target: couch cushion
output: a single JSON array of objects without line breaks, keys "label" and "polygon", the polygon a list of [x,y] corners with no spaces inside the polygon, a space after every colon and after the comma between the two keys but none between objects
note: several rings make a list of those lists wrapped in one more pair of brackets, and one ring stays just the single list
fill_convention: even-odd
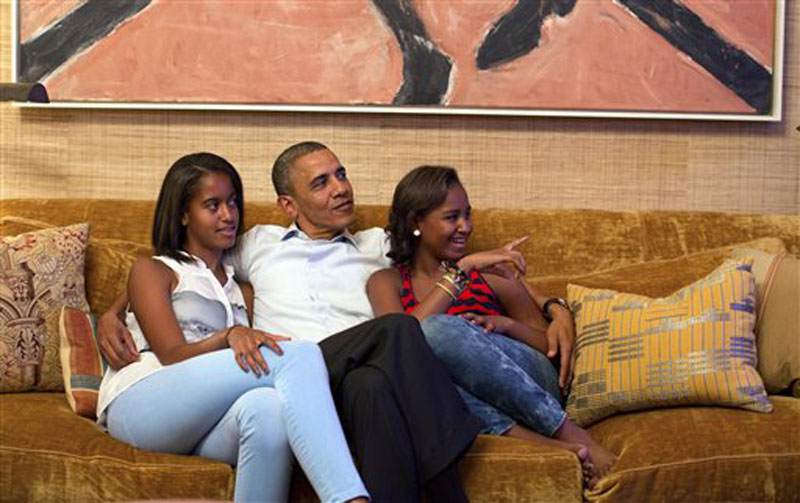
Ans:
[{"label": "couch cushion", "polygon": [[73,413],[62,393],[10,393],[0,395],[0,485],[3,489],[0,501],[17,502],[66,502],[85,503],[131,499],[181,498],[210,499],[232,499],[234,478],[232,468],[226,464],[197,457],[162,454],[139,450],[115,440],[100,430],[94,422]]},{"label": "couch cushion", "polygon": [[729,260],[705,278],[680,290],[669,297],[652,299],[648,297],[569,285],[569,301],[575,313],[577,355],[571,392],[568,398],[566,410],[575,423],[585,426],[617,412],[656,407],[698,404],[724,405],[765,412],[771,411],[762,381],[756,370],[755,321],[755,283],[750,258],[746,263]]},{"label": "couch cushion", "polygon": [[531,284],[549,296],[567,297],[567,284],[572,283],[588,287],[609,289],[653,297],[660,297],[668,295],[685,286],[702,278],[719,266],[725,259],[730,257],[734,250],[745,249],[768,253],[773,256],[785,253],[785,247],[781,239],[774,237],[768,237],[688,254],[675,258],[650,260],[642,263],[617,267],[580,275],[555,275],[530,279]]},{"label": "couch cushion", "polygon": [[58,351],[59,345],[57,322],[61,307],[65,305],[80,309],[88,309],[84,285],[84,265],[89,233],[89,224],[78,224],[70,226],[26,232],[15,236],[3,236],[0,245],[0,342],[0,392],[63,389]]},{"label": "couch cushion", "polygon": [[[136,449],[114,439],[100,430],[94,422],[74,414],[62,393],[8,393],[0,396],[0,486],[11,490],[0,494],[1,502],[89,503],[131,499],[232,499],[234,483],[233,469],[225,464],[197,457],[154,453]],[[563,450],[503,437],[479,436],[458,465],[472,503],[535,501],[582,502],[582,469],[574,455]],[[293,479],[291,501],[295,503],[316,501],[314,494],[301,472],[296,469]]]},{"label": "couch cushion", "polygon": [[464,456],[459,466],[466,492],[472,503],[525,502],[582,502],[582,474],[580,465],[575,455],[566,451],[506,437],[479,435],[471,448]]},{"label": "couch cushion", "polygon": [[5,236],[11,236],[35,230],[39,230],[47,228],[54,227],[54,225],[44,222],[23,217],[11,215],[7,215],[0,218],[0,235]]},{"label": "couch cushion", "polygon": [[[800,304],[800,262],[797,258],[784,254],[770,254],[754,250],[735,250],[734,256],[753,256],[755,260],[753,265],[758,291],[756,334],[758,353],[758,370],[764,381],[767,391],[771,393],[779,393],[791,387],[794,382],[800,380],[800,315],[798,311]],[[796,397],[800,396],[796,385],[794,391]]]},{"label": "couch cushion", "polygon": [[606,447],[620,454],[611,474],[601,479],[594,489],[585,493],[588,501],[599,503],[619,503],[655,501],[664,502],[709,501],[797,501],[800,476],[800,400],[790,397],[771,397],[775,410],[770,414],[760,414],[742,410],[712,407],[690,407],[663,409],[616,415],[589,427],[590,433]]},{"label": "couch cushion", "polygon": [[132,265],[138,257],[152,255],[150,248],[134,243],[111,239],[91,239],[88,246],[86,266],[86,278],[87,298],[92,312],[103,314],[119,295],[126,291],[128,275]]}]

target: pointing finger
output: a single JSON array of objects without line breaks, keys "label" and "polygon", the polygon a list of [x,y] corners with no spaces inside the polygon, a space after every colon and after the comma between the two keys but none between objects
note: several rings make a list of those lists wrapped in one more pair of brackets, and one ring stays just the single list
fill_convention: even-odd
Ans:
[{"label": "pointing finger", "polygon": [[505,249],[509,251],[525,242],[529,239],[529,236],[525,236],[521,237],[514,240],[504,246]]}]

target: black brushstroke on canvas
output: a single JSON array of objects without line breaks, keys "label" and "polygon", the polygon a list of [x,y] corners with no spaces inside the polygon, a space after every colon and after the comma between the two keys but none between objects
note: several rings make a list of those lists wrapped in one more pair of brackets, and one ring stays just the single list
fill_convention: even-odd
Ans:
[{"label": "black brushstroke on canvas", "polygon": [[771,107],[772,74],[745,52],[733,46],[702,21],[695,13],[675,0],[617,0],[652,29],[663,37],[672,45],[689,56],[761,114],[769,113]]},{"label": "black brushstroke on canvas", "polygon": [[403,83],[393,99],[393,105],[431,105],[442,104],[449,86],[449,81],[452,64],[451,60],[439,50],[427,34],[424,24],[411,4],[411,0],[372,0],[381,13],[397,40],[403,55]]},{"label": "black brushstroke on canvas", "polygon": [[131,0],[110,2],[106,0],[87,0],[86,2],[59,21],[53,26],[35,38],[21,45],[19,53],[19,70],[18,81],[33,82],[43,79],[72,57],[104,37],[119,25],[149,5],[152,0]]},{"label": "black brushstroke on canvas", "polygon": [[556,15],[562,17],[570,13],[575,5],[576,0],[519,0],[515,6],[497,20],[487,34],[477,52],[476,63],[478,69],[485,70],[493,68],[509,62],[529,53],[539,45],[542,24],[549,15]]}]

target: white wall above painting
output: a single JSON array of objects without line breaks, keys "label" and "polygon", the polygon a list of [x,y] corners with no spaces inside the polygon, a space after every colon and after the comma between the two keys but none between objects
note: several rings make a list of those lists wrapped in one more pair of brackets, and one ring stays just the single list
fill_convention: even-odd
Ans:
[{"label": "white wall above painting", "polygon": [[48,89],[53,106],[94,107],[293,110],[353,112],[673,118],[780,121],[785,0],[326,0],[15,0],[14,73],[18,82],[42,82]]}]

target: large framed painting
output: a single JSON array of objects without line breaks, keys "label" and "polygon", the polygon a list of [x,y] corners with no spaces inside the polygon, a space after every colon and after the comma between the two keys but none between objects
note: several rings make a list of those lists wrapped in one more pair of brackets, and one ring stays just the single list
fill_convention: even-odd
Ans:
[{"label": "large framed painting", "polygon": [[44,82],[54,103],[69,106],[159,107],[288,110],[535,115],[656,117],[752,120],[780,120],[782,63],[785,0],[14,0],[15,75],[18,82]]}]

